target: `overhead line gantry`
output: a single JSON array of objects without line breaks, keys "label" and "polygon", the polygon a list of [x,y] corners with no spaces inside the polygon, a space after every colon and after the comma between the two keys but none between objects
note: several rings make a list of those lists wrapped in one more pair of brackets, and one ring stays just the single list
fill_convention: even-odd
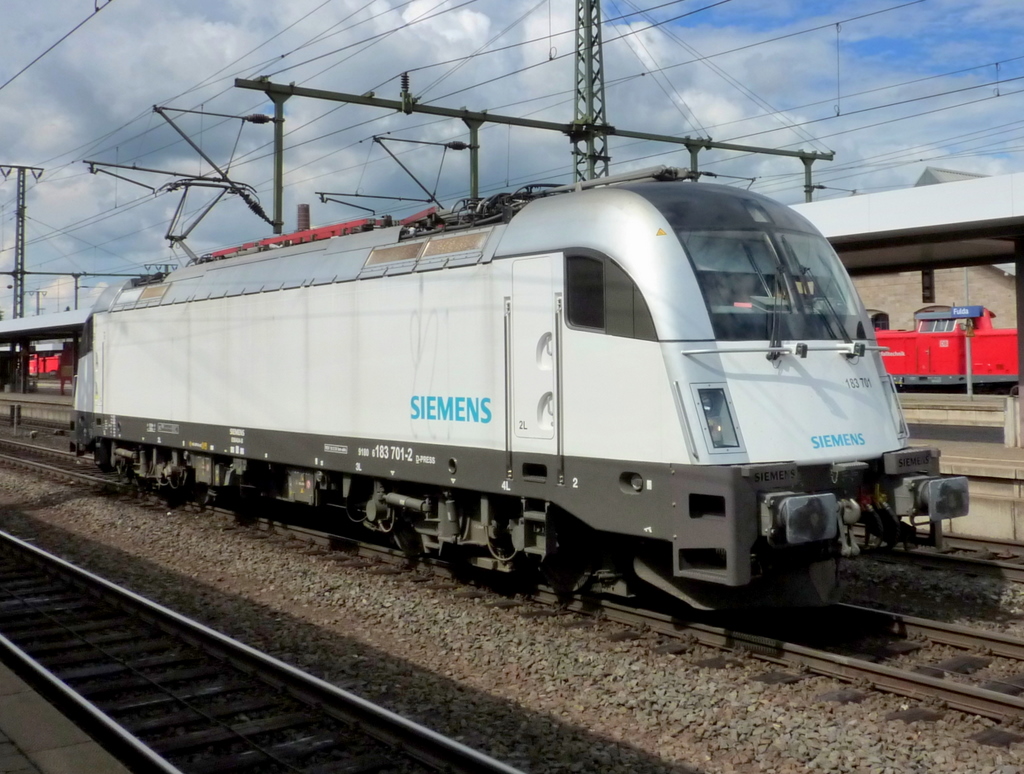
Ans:
[{"label": "overhead line gantry", "polygon": [[[469,129],[470,171],[470,198],[479,197],[479,128],[486,122],[560,132],[575,142],[583,127],[603,136],[609,135],[685,146],[690,154],[690,174],[695,177],[698,173],[698,155],[701,150],[716,149],[799,158],[805,165],[805,196],[809,202],[813,188],[811,181],[811,164],[816,160],[832,160],[835,154],[828,152],[778,149],[719,142],[706,138],[683,137],[621,129],[607,124],[582,126],[579,122],[563,123],[420,103],[410,90],[408,78],[403,76],[400,100],[379,98],[373,93],[359,94],[345,93],[272,82],[269,78],[235,79],[235,87],[265,92],[275,105],[275,174],[274,187],[275,204],[274,233],[282,233],[282,226],[277,215],[283,202],[283,107],[286,100],[295,96],[375,107],[410,114],[416,113],[461,119]],[[597,156],[586,155],[587,167],[598,160]]]}]

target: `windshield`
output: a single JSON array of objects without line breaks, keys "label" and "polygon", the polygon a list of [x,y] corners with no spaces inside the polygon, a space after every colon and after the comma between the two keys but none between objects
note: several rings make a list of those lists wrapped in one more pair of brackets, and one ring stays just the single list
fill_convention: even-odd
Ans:
[{"label": "windshield", "polygon": [[858,304],[851,285],[836,255],[823,237],[799,232],[737,230],[733,231],[680,231],[678,235],[691,261],[709,313],[716,338],[720,340],[847,340],[864,337],[863,326],[859,325]]}]

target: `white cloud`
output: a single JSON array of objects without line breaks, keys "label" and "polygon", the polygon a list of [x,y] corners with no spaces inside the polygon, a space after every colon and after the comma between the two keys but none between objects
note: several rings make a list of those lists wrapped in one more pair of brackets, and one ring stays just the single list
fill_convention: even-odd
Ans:
[{"label": "white cloud", "polygon": [[[82,158],[194,173],[207,166],[151,109],[153,103],[230,114],[273,110],[264,94],[232,88],[233,77],[268,73],[279,82],[398,98],[400,73],[410,70],[413,93],[428,101],[563,122],[573,119],[573,44],[571,3],[542,3],[518,25],[512,25],[533,3],[435,1],[292,0],[179,1],[173,4],[117,0],[0,92],[0,162],[46,166],[43,179],[29,186],[29,269],[112,272],[169,260],[165,234],[178,195],[153,196],[125,181],[86,173]],[[1019,170],[1024,123],[988,138],[977,134],[1018,120],[1024,65],[1013,61],[1023,21],[1016,0],[936,0],[842,24],[837,65],[835,22],[888,7],[877,0],[853,0],[839,5],[821,0],[779,0],[771,3],[729,4],[673,22],[666,28],[709,60],[705,64],[663,31],[646,31],[625,42],[612,39],[650,23],[637,16],[605,27],[608,120],[617,127],[696,136],[703,126],[715,140],[837,151],[835,163],[815,163],[816,182],[838,188],[865,190],[911,184],[926,163],[993,174]],[[314,223],[360,217],[359,210],[318,203],[314,191],[350,191],[419,197],[419,188],[370,138],[375,134],[434,141],[467,137],[463,123],[292,97],[286,104],[286,223],[293,224],[296,203],[312,203]],[[487,192],[540,179],[567,179],[571,173],[568,139],[557,134],[487,124],[481,131],[481,182]],[[271,128],[218,118],[173,113],[176,122],[221,165],[234,158],[233,177],[255,187],[268,213],[272,206]],[[0,30],[0,84],[93,11],[92,2],[9,3]],[[753,187],[792,202],[802,198],[803,168],[798,160],[704,151],[700,167],[725,175],[759,177]],[[270,229],[234,197],[217,207],[189,238],[199,252],[265,235]],[[440,149],[394,144],[392,148],[425,184],[452,199],[467,193],[467,155],[448,151],[439,181]],[[620,170],[662,162],[687,166],[686,150],[612,137],[608,144]],[[12,265],[13,183],[0,183],[0,269]],[[991,88],[911,102],[925,95],[983,84],[995,76],[994,66],[914,84],[910,81],[1001,60],[999,99]],[[477,58],[466,66],[423,67],[470,54],[502,30],[494,48],[536,38],[537,42]],[[605,0],[605,19],[632,11],[623,0]],[[124,175],[159,187],[169,178],[123,171]],[[774,118],[735,83],[785,114]],[[680,4],[654,12],[661,19],[693,9]],[[9,292],[0,288],[0,307],[10,308]],[[50,239],[51,228],[71,233]],[[427,22],[414,19],[448,10]],[[826,28],[792,36],[818,24]]]}]

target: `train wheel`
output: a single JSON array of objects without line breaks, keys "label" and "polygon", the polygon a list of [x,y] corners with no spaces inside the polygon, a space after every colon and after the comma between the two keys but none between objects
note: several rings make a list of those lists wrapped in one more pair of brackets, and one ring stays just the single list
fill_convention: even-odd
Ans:
[{"label": "train wheel", "polygon": [[600,550],[594,531],[567,513],[552,507],[548,515],[547,526],[548,552],[540,564],[540,570],[547,583],[559,594],[572,594],[580,591],[588,585],[596,568]]},{"label": "train wheel", "polygon": [[121,457],[117,457],[114,462],[113,469],[117,476],[119,481],[123,483],[128,483],[132,481],[134,477],[134,471],[131,463]]},{"label": "train wheel", "polygon": [[199,510],[204,510],[212,504],[214,500],[214,494],[211,487],[207,484],[203,483],[196,483],[193,489],[192,499]]},{"label": "train wheel", "polygon": [[558,594],[574,594],[584,589],[592,578],[594,567],[591,559],[575,553],[562,553],[555,555],[549,555],[542,560],[540,567],[542,575],[549,586]]},{"label": "train wheel", "polygon": [[111,446],[109,442],[102,440],[98,440],[95,444],[93,452],[95,463],[101,472],[108,473],[114,472],[115,467],[111,459]]},{"label": "train wheel", "polygon": [[399,518],[396,522],[392,533],[395,544],[407,557],[412,558],[421,556],[424,552],[424,546],[422,536],[419,534],[411,523],[403,519]]}]

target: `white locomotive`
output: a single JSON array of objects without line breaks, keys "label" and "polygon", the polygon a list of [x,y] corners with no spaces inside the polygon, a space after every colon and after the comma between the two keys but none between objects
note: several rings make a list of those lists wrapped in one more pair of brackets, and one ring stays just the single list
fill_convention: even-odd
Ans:
[{"label": "white locomotive", "polygon": [[646,181],[609,181],[490,199],[429,225],[385,227],[285,246],[258,243],[218,260],[197,263],[146,283],[135,281],[104,292],[87,323],[75,395],[77,450],[153,484],[204,493],[267,496],[310,504],[331,524],[352,520],[395,536],[406,550],[452,556],[491,569],[537,566],[555,586],[627,594],[649,583],[698,606],[825,604],[835,596],[837,558],[857,552],[848,530],[859,520],[892,543],[900,521],[935,521],[967,513],[967,480],[939,475],[936,449],[906,448],[907,431],[862,306],[834,251],[806,220],[773,200],[733,188],[675,180],[674,170],[661,168]]}]

